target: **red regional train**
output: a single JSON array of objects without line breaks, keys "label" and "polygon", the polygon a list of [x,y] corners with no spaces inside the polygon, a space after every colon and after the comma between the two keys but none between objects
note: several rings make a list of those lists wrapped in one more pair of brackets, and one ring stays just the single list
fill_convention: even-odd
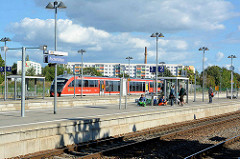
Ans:
[{"label": "red regional train", "polygon": [[[120,78],[114,77],[106,77],[88,76],[84,76],[83,79],[83,95],[101,95],[106,94],[104,95],[119,94],[120,92]],[[148,93],[154,92],[154,80],[150,79],[132,79],[129,81],[125,80],[125,86],[126,86],[127,83],[127,87],[123,87],[127,93],[134,94],[142,94],[140,93],[150,92]],[[74,94],[74,76],[72,75],[61,75],[57,77],[57,96],[61,96],[72,95]],[[75,94],[80,96],[81,92],[81,78],[80,76],[76,76],[76,81]],[[50,96],[54,96],[54,80],[51,85],[50,92]],[[160,80],[158,83],[158,90],[159,92],[162,86],[162,82]]]}]

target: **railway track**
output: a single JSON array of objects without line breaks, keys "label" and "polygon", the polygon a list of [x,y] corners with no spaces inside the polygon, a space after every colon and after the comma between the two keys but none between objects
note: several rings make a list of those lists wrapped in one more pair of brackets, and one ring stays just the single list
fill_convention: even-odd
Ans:
[{"label": "railway track", "polygon": [[223,153],[224,149],[223,151],[224,148],[234,144],[237,142],[240,143],[240,135],[238,135],[231,138],[219,143],[215,145],[213,145],[204,149],[193,154],[184,158],[184,159],[188,159],[205,158],[217,158],[215,157],[222,158],[234,158],[232,157],[236,158],[240,157],[240,150],[238,156],[232,155],[234,156],[229,156],[232,154],[227,154],[227,157],[225,153]]},{"label": "railway track", "polygon": [[179,123],[176,124],[166,125],[137,132],[133,133],[126,134],[123,136],[113,137],[109,138],[76,145],[69,146],[61,149],[25,156],[21,158],[49,158],[49,159],[58,157],[63,158],[102,158],[100,157],[109,158],[106,156],[111,156],[111,154],[117,153],[125,149],[131,149],[134,147],[144,147],[144,145],[148,145],[152,143],[156,140],[164,140],[173,137],[177,135],[186,134],[193,132],[196,132],[203,129],[207,127],[211,127],[225,123],[229,123],[235,120],[240,120],[240,111],[232,113],[228,113],[221,115],[200,119]]}]

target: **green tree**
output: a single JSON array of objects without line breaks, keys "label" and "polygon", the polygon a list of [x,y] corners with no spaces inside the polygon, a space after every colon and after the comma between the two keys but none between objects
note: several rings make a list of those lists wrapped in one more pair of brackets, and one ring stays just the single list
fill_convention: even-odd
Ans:
[{"label": "green tree", "polygon": [[164,71],[162,76],[162,73],[158,73],[159,76],[168,77],[173,77],[172,73],[171,72],[167,67],[164,67]]},{"label": "green tree", "polygon": [[29,59],[29,55],[26,56],[26,61],[31,61]]},{"label": "green tree", "polygon": [[97,76],[104,76],[94,68],[92,67],[86,67],[88,68],[83,68],[83,73],[84,75]]},{"label": "green tree", "polygon": [[[205,70],[207,74],[207,77],[212,76],[210,77],[214,79],[214,84],[212,83],[213,84],[212,87],[213,85],[216,86],[214,85],[219,86],[220,85],[220,81],[221,69],[219,66],[213,66],[209,67]],[[208,87],[210,86],[209,84]]]},{"label": "green tree", "polygon": [[27,69],[26,74],[28,76],[34,76],[36,71],[34,67],[31,67]]},{"label": "green tree", "polygon": [[[129,75],[125,73],[124,74],[124,78],[129,78]],[[120,79],[122,76],[123,78],[123,74],[119,74]]]},{"label": "green tree", "polygon": [[12,70],[11,71],[13,75],[16,75],[17,73],[17,64],[15,62],[12,66]]},{"label": "green tree", "polygon": [[[0,74],[0,83],[1,85],[4,80],[4,73],[2,71]],[[1,56],[0,54],[0,67],[4,67],[5,65],[4,61]]]},{"label": "green tree", "polygon": [[[50,66],[48,65],[44,67],[42,71],[44,73],[42,73],[46,80],[49,81],[53,81],[55,76],[55,66],[53,65]],[[66,70],[68,74],[72,74],[72,73],[71,69],[66,67],[66,66],[61,65],[60,67],[58,64],[57,69],[57,75],[63,75]]]}]

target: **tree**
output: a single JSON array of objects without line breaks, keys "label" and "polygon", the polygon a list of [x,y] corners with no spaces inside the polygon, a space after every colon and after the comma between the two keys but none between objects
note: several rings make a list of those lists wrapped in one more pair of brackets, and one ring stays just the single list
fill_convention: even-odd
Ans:
[{"label": "tree", "polygon": [[[0,67],[4,67],[5,65],[4,61],[1,56],[0,54]],[[4,80],[4,73],[0,73],[0,85]]]},{"label": "tree", "polygon": [[35,68],[33,67],[31,67],[27,69],[26,74],[28,76],[34,76],[36,72]]},{"label": "tree", "polygon": [[162,73],[157,74],[160,76],[167,77],[173,77],[173,76],[170,70],[166,67],[164,67],[164,71],[162,76]]},{"label": "tree", "polygon": [[88,68],[83,68],[83,73],[84,75],[97,76],[104,76],[94,68],[92,67],[86,67]]},{"label": "tree", "polygon": [[[42,71],[43,72],[43,76],[45,76],[45,79],[48,81],[53,81],[55,77],[55,68],[53,64],[51,67],[48,65],[44,67]],[[66,67],[67,66],[59,66],[58,64],[57,69],[57,75],[63,75],[65,70],[66,71],[67,71],[68,74],[72,74],[72,73],[71,69]]]},{"label": "tree", "polygon": [[11,71],[13,75],[16,75],[17,73],[17,64],[15,62],[12,66],[12,71]]},{"label": "tree", "polygon": [[31,61],[29,59],[29,55],[26,56],[26,61]]},{"label": "tree", "polygon": [[[129,78],[129,75],[125,73],[124,74],[124,78]],[[119,74],[120,79],[122,76],[123,78],[123,74]]]}]

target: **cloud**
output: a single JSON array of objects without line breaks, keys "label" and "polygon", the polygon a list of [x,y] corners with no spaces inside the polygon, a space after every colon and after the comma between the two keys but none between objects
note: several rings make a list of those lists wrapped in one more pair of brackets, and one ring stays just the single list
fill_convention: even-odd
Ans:
[{"label": "cloud", "polygon": [[222,52],[218,52],[216,55],[216,61],[219,62],[220,61],[224,58],[224,54]]},{"label": "cloud", "polygon": [[230,64],[226,64],[225,67],[230,70],[231,65]]},{"label": "cloud", "polygon": [[[87,50],[87,52],[95,53],[95,57],[96,58],[92,58],[94,55],[92,54],[86,55],[90,58],[97,60],[101,58],[106,60],[106,62],[114,59],[116,63],[118,59],[123,59],[130,54],[133,54],[137,56],[142,52],[139,51],[144,50],[144,46],[150,46],[150,43],[145,39],[140,38],[132,35],[128,33],[117,33],[113,34],[102,30],[96,29],[93,27],[84,27],[80,25],[74,23],[68,19],[64,20],[62,19],[57,20],[58,26],[58,39],[57,37],[58,45],[58,50],[66,51],[70,53],[70,60],[77,60],[72,57],[77,56],[77,50],[83,48]],[[19,22],[13,23],[8,27],[8,31],[15,36],[11,39],[15,42],[18,42],[25,46],[37,46],[47,44],[49,49],[53,49],[54,43],[54,19],[48,19],[46,20],[25,18]],[[96,52],[102,52],[104,54],[96,57],[96,53],[99,55],[100,54]]]},{"label": "cloud", "polygon": [[[228,1],[222,0],[183,0],[180,4],[178,0],[164,0],[160,1],[152,0],[140,0],[136,1],[122,0],[100,0],[102,2],[85,0],[80,1],[72,0],[65,0],[64,2],[68,8],[65,11],[67,16],[79,24],[86,26],[90,26],[110,32],[152,32],[158,30],[162,32],[171,32],[197,29],[210,30],[220,30],[225,28],[223,21],[239,15],[240,14],[233,11],[234,5]],[[37,0],[37,4],[42,6],[44,3]]]}]

